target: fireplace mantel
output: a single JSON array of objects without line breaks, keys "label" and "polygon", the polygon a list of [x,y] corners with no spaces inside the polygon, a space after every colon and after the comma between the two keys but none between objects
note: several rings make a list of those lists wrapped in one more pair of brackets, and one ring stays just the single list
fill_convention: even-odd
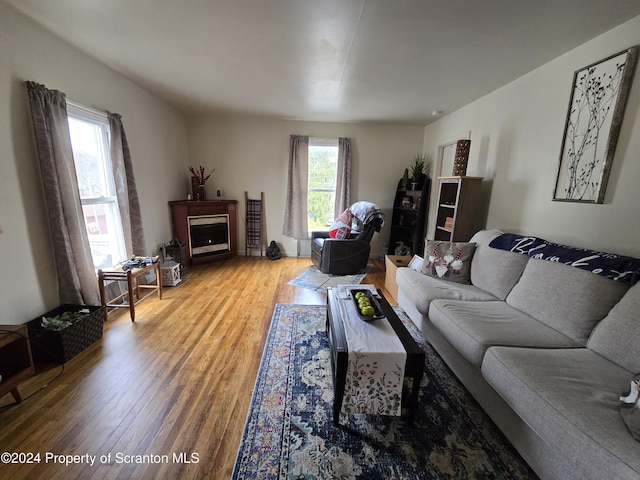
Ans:
[{"label": "fireplace mantel", "polygon": [[[230,258],[237,255],[236,207],[237,200],[208,200],[206,201],[170,201],[169,205],[171,209],[174,237],[188,248],[190,263],[192,265]],[[189,217],[201,217],[221,215],[228,215],[229,245],[229,249],[222,251],[215,251],[204,254],[199,254],[193,255],[190,242],[189,225]]]}]

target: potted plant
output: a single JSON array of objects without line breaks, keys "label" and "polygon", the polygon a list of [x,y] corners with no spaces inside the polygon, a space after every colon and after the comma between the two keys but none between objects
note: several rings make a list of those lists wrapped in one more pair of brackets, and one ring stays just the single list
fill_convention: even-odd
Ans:
[{"label": "potted plant", "polygon": [[414,156],[412,163],[411,162],[410,166],[411,175],[413,180],[412,183],[412,189],[417,189],[422,183],[426,174],[427,178],[430,170],[431,166],[429,158],[426,154],[418,154]]}]

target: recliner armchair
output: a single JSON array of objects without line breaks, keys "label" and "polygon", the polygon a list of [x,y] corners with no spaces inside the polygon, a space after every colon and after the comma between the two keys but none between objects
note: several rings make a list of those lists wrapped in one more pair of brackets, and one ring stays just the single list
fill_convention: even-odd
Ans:
[{"label": "recliner armchair", "polygon": [[328,231],[312,231],[311,246],[311,261],[322,273],[336,275],[346,275],[358,273],[367,266],[370,252],[370,242],[375,232],[379,232],[384,223],[384,215],[376,204],[362,201],[354,203],[350,208],[354,215],[353,223],[356,227],[352,231],[349,238],[342,239],[330,238]]}]

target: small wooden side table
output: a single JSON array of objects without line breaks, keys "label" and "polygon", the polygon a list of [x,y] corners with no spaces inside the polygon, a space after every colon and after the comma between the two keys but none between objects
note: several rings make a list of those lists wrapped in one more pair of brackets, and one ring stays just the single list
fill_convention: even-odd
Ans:
[{"label": "small wooden side table", "polygon": [[[160,301],[162,298],[162,275],[160,261],[157,255],[154,262],[140,268],[133,268],[125,271],[120,264],[110,269],[98,270],[99,285],[102,305],[104,308],[105,322],[108,317],[108,307],[121,308],[129,308],[131,321],[135,322],[135,305],[150,295],[157,291]],[[127,291],[107,301],[105,286],[105,281],[127,281]],[[156,284],[140,284],[138,279],[152,270],[155,270],[156,278]],[[116,303],[117,302],[126,297],[126,302],[122,303]],[[146,290],[145,294],[141,294],[142,290]]]},{"label": "small wooden side table", "polygon": [[19,383],[34,375],[35,370],[34,368],[28,336],[28,329],[26,325],[0,325],[0,374],[3,378],[0,382],[0,397],[10,392],[18,404],[23,400],[19,390]]}]

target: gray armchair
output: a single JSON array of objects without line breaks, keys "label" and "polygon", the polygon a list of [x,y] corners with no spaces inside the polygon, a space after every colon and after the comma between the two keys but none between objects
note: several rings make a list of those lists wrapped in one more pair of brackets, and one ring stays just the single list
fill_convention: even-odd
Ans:
[{"label": "gray armchair", "polygon": [[358,273],[367,267],[370,251],[370,242],[375,232],[379,232],[384,223],[384,215],[375,204],[368,202],[358,202],[350,207],[355,216],[354,223],[357,227],[352,232],[349,238],[341,239],[331,238],[327,231],[312,231],[311,246],[311,259],[313,264],[323,273],[335,275],[346,275]]}]

